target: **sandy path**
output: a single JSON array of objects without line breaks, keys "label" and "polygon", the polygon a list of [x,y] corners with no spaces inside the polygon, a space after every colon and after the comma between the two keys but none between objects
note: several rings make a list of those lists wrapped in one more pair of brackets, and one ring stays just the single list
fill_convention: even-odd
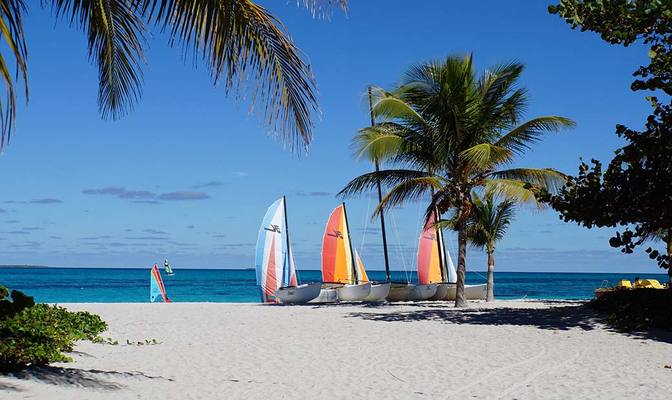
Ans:
[{"label": "sandy path", "polygon": [[[595,321],[591,314],[574,303],[498,302],[493,305],[473,304],[467,310],[455,310],[448,304],[433,304],[382,306],[278,307],[243,304],[178,303],[174,304],[71,304],[72,309],[84,309],[101,314],[111,326],[107,335],[121,341],[117,346],[87,343],[77,346],[74,362],[0,378],[0,399],[116,399],[240,399],[246,398],[415,399],[444,398],[508,399],[627,398],[668,399],[672,390],[672,370],[663,367],[672,364],[672,335],[641,337],[611,332]],[[148,346],[126,345],[126,340],[156,339],[161,344]]]}]

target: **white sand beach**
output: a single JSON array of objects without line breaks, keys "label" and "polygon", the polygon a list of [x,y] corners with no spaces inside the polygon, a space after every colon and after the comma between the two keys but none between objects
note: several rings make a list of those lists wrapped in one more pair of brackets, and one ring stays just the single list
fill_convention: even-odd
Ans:
[{"label": "white sand beach", "polygon": [[[468,309],[456,310],[449,304],[432,303],[412,305],[363,306],[357,305],[287,307],[246,304],[176,303],[172,304],[68,304],[69,309],[96,312],[108,321],[110,329],[104,335],[120,341],[119,345],[80,343],[73,355],[75,361],[0,377],[0,399],[83,400],[106,399],[321,399],[444,399],[448,398],[505,399],[668,399],[672,390],[672,357],[672,334],[629,335],[611,331],[595,320],[589,311],[570,302],[497,301],[493,304],[472,303]],[[159,345],[126,345],[126,340],[137,342],[155,338]]]}]

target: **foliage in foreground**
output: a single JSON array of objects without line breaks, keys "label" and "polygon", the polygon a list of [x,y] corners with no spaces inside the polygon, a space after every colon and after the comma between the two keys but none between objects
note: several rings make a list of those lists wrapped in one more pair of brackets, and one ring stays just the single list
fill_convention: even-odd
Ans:
[{"label": "foliage in foreground", "polygon": [[107,325],[99,316],[84,312],[71,312],[61,307],[44,304],[35,304],[32,297],[29,297],[18,291],[12,291],[10,297],[8,290],[0,285],[0,371],[8,371],[21,369],[31,365],[46,365],[53,362],[69,362],[71,358],[62,353],[72,351],[74,343],[79,340],[95,340],[99,334],[107,329]]},{"label": "foliage in foreground", "polygon": [[672,330],[672,290],[648,289],[638,289],[610,292],[600,299],[596,299],[590,302],[589,306],[606,315],[608,324],[619,330],[626,331],[643,331],[653,328]]}]

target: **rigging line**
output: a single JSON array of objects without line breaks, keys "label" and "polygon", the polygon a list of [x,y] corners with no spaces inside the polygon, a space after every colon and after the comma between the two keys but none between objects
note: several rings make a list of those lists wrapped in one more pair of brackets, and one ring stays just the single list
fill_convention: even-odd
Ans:
[{"label": "rigging line", "polygon": [[410,283],[410,279],[408,270],[403,250],[401,248],[401,244],[399,239],[397,226],[395,217],[393,213],[390,213],[393,227],[393,231],[395,238],[397,246],[397,253],[401,256],[402,264],[405,274],[407,283]]},{"label": "rigging line", "polygon": [[366,239],[369,222],[369,215],[371,202],[371,198],[372,197],[368,196],[367,210],[365,216],[365,221],[364,230],[362,236],[361,243],[359,249],[360,253],[363,254],[364,252],[365,239]]}]

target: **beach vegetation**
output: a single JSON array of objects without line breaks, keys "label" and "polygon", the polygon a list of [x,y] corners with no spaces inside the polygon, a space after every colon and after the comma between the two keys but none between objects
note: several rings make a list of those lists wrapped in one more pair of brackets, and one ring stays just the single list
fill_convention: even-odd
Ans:
[{"label": "beach vegetation", "polygon": [[[52,9],[55,19],[82,31],[86,37],[89,59],[98,68],[98,107],[102,118],[115,120],[132,111],[142,95],[143,69],[147,63],[145,57],[146,37],[152,35],[150,28],[166,33],[170,47],[181,48],[185,59],[192,57],[194,64],[199,60],[207,69],[214,85],[221,84],[227,92],[236,92],[239,98],[250,98],[260,113],[259,117],[268,130],[291,148],[304,148],[311,142],[314,115],[318,110],[315,81],[309,64],[296,46],[282,22],[265,8],[249,0],[116,0],[98,1],[44,0],[41,5]],[[6,94],[0,103],[0,148],[7,142],[14,129],[18,96],[22,93],[28,100],[28,45],[23,21],[30,8],[25,0],[1,0],[0,5],[1,39],[4,49],[0,57],[0,78]],[[347,0],[299,0],[297,4],[302,4],[315,16],[328,16],[333,9],[347,9]]]},{"label": "beach vegetation", "polygon": [[625,46],[638,43],[648,46],[648,64],[639,66],[634,72],[635,80],[630,84],[633,91],[650,91],[652,95],[647,97],[653,110],[646,120],[645,128],[639,132],[619,124],[615,129],[617,136],[626,140],[627,144],[615,151],[615,156],[604,171],[600,160],[591,160],[590,164],[581,161],[577,177],[571,177],[560,191],[554,195],[542,191],[540,197],[560,213],[560,218],[567,222],[572,221],[589,228],[596,227],[620,228],[608,242],[625,253],[632,253],[635,248],[645,243],[663,243],[663,248],[648,247],[646,251],[659,267],[667,269],[670,283],[672,283],[672,190],[670,179],[672,172],[672,73],[672,3],[668,1],[595,1],[562,0],[559,4],[549,7],[549,11],[563,18],[574,28],[598,33],[608,43]]},{"label": "beach vegetation", "polygon": [[646,331],[654,328],[672,331],[672,294],[669,290],[647,289],[637,289],[633,290],[619,290],[607,293],[599,299],[592,300],[588,305],[605,316],[608,324],[615,329],[623,331]]},{"label": "beach vegetation", "polygon": [[456,306],[465,306],[464,291],[468,234],[467,230],[474,206],[472,192],[485,189],[511,201],[536,203],[535,194],[543,188],[551,191],[564,184],[565,175],[551,168],[534,168],[512,167],[512,162],[545,135],[575,125],[572,120],[559,116],[543,116],[524,121],[523,116],[529,102],[526,90],[517,85],[524,68],[523,64],[515,62],[494,66],[479,75],[474,68],[472,55],[462,57],[452,56],[415,65],[404,74],[399,85],[388,91],[377,87],[373,92],[372,114],[379,121],[374,126],[361,129],[353,141],[357,157],[387,163],[391,168],[364,174],[351,180],[338,195],[347,196],[375,190],[379,182],[389,189],[375,210],[376,214],[406,202],[431,197],[424,216],[429,217],[436,209],[440,216],[448,212],[458,235],[458,256]]},{"label": "beach vegetation", "polygon": [[66,353],[73,350],[74,343],[80,340],[95,340],[99,334],[107,329],[107,325],[99,316],[85,312],[72,312],[54,305],[36,304],[32,298],[14,289],[11,293],[5,288],[0,286],[0,354],[0,371],[9,371],[18,370],[35,365],[45,365],[55,362],[65,362],[72,361]]}]

